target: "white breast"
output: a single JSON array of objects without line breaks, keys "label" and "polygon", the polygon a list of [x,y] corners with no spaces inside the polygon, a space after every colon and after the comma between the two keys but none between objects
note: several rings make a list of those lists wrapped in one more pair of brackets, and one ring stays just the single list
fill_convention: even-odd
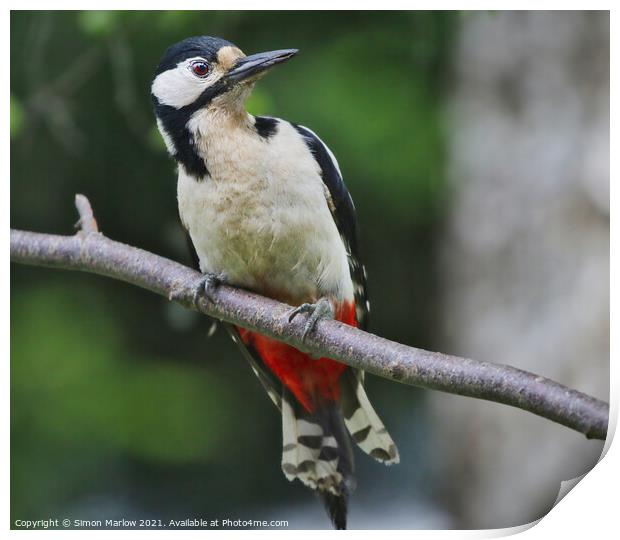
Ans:
[{"label": "white breast", "polygon": [[224,273],[229,283],[247,288],[293,303],[315,300],[322,296],[332,296],[340,299],[351,298],[353,294],[346,252],[328,207],[318,166],[294,128],[286,122],[280,122],[277,133],[266,142],[246,127],[211,133],[206,119],[198,117],[192,120],[199,152],[206,156],[210,177],[197,181],[179,167],[178,197],[181,219],[188,229],[204,272]]}]

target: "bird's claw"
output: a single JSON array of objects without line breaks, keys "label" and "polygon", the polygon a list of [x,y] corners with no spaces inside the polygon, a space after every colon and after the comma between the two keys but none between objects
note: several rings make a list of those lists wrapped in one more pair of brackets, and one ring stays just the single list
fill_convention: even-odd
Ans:
[{"label": "bird's claw", "polygon": [[309,333],[314,330],[317,323],[320,319],[328,318],[333,319],[334,317],[334,310],[331,302],[326,298],[321,298],[315,304],[308,303],[304,303],[290,311],[288,317],[289,322],[292,322],[296,316],[302,313],[307,313],[308,317],[302,335],[302,341],[304,341]]},{"label": "bird's claw", "polygon": [[[209,300],[213,301],[213,293],[225,280],[224,274],[204,273],[197,282],[192,283],[193,290],[192,295],[192,306],[199,311],[200,305],[200,301],[204,296]],[[180,287],[178,291],[171,292],[170,297],[171,300],[176,300],[182,295],[183,287]]]},{"label": "bird's claw", "polygon": [[192,299],[194,307],[198,308],[202,297],[206,297],[208,300],[213,301],[213,294],[218,287],[225,281],[225,276],[221,273],[217,274],[213,273],[204,273],[194,290]]}]

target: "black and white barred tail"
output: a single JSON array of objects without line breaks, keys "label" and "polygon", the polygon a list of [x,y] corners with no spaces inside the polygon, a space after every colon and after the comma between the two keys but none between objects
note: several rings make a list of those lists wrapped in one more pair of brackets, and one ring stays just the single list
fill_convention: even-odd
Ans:
[{"label": "black and white barred tail", "polygon": [[363,372],[348,368],[343,374],[340,382],[341,390],[341,396],[340,401],[346,427],[356,444],[366,453],[378,461],[388,465],[399,463],[399,453],[393,440],[372,406],[366,394],[363,384]]},{"label": "black and white barred tail", "polygon": [[346,529],[347,500],[348,494],[356,487],[353,475],[354,464],[350,439],[347,433],[342,413],[336,402],[323,402],[311,413],[306,410],[285,387],[282,396],[283,453],[282,457],[282,469],[288,480],[299,479],[303,484],[316,491],[322,501],[336,529]]},{"label": "black and white barred tail", "polygon": [[323,403],[312,413],[307,412],[288,390],[284,389],[282,397],[283,446],[282,469],[288,480],[299,479],[303,484],[318,492],[335,527],[339,529],[346,529],[347,502],[349,493],[355,489],[354,466],[351,437],[361,449],[376,459],[386,464],[398,463],[399,458],[396,446],[369,402],[360,379],[351,368],[343,373],[341,384],[341,399],[337,402]]}]

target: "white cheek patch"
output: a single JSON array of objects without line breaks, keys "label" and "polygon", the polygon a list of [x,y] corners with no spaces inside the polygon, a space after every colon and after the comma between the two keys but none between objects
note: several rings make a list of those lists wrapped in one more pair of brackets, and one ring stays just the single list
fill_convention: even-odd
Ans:
[{"label": "white cheek patch", "polygon": [[179,109],[192,103],[209,87],[211,86],[221,78],[222,74],[216,67],[206,78],[200,78],[193,74],[190,67],[190,63],[195,60],[203,60],[199,58],[191,58],[181,62],[174,68],[161,73],[154,79],[151,89],[152,94],[157,98],[160,104],[169,106]]}]

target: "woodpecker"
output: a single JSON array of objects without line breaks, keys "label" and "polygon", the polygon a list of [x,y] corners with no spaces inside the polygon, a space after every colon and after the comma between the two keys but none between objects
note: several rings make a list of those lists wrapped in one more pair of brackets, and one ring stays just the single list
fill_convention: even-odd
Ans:
[{"label": "woodpecker", "polygon": [[[158,128],[178,168],[177,196],[180,219],[191,240],[207,289],[222,282],[262,294],[297,307],[290,312],[291,319],[301,313],[307,314],[305,332],[311,332],[320,317],[332,316],[346,324],[366,329],[369,309],[366,288],[366,274],[359,255],[355,209],[334,155],[311,129],[277,118],[250,115],[244,105],[255,84],[269,69],[297,55],[296,48],[246,55],[238,47],[222,38],[199,36],[186,39],[166,49],[152,81],[151,92]],[[283,435],[282,470],[288,480],[297,479],[320,495],[335,528],[346,529],[347,499],[355,484],[351,439],[371,457],[385,464],[399,463],[399,455],[395,444],[370,403],[364,389],[364,373],[328,358],[316,358],[261,334],[227,324],[228,329],[281,414]]]}]

